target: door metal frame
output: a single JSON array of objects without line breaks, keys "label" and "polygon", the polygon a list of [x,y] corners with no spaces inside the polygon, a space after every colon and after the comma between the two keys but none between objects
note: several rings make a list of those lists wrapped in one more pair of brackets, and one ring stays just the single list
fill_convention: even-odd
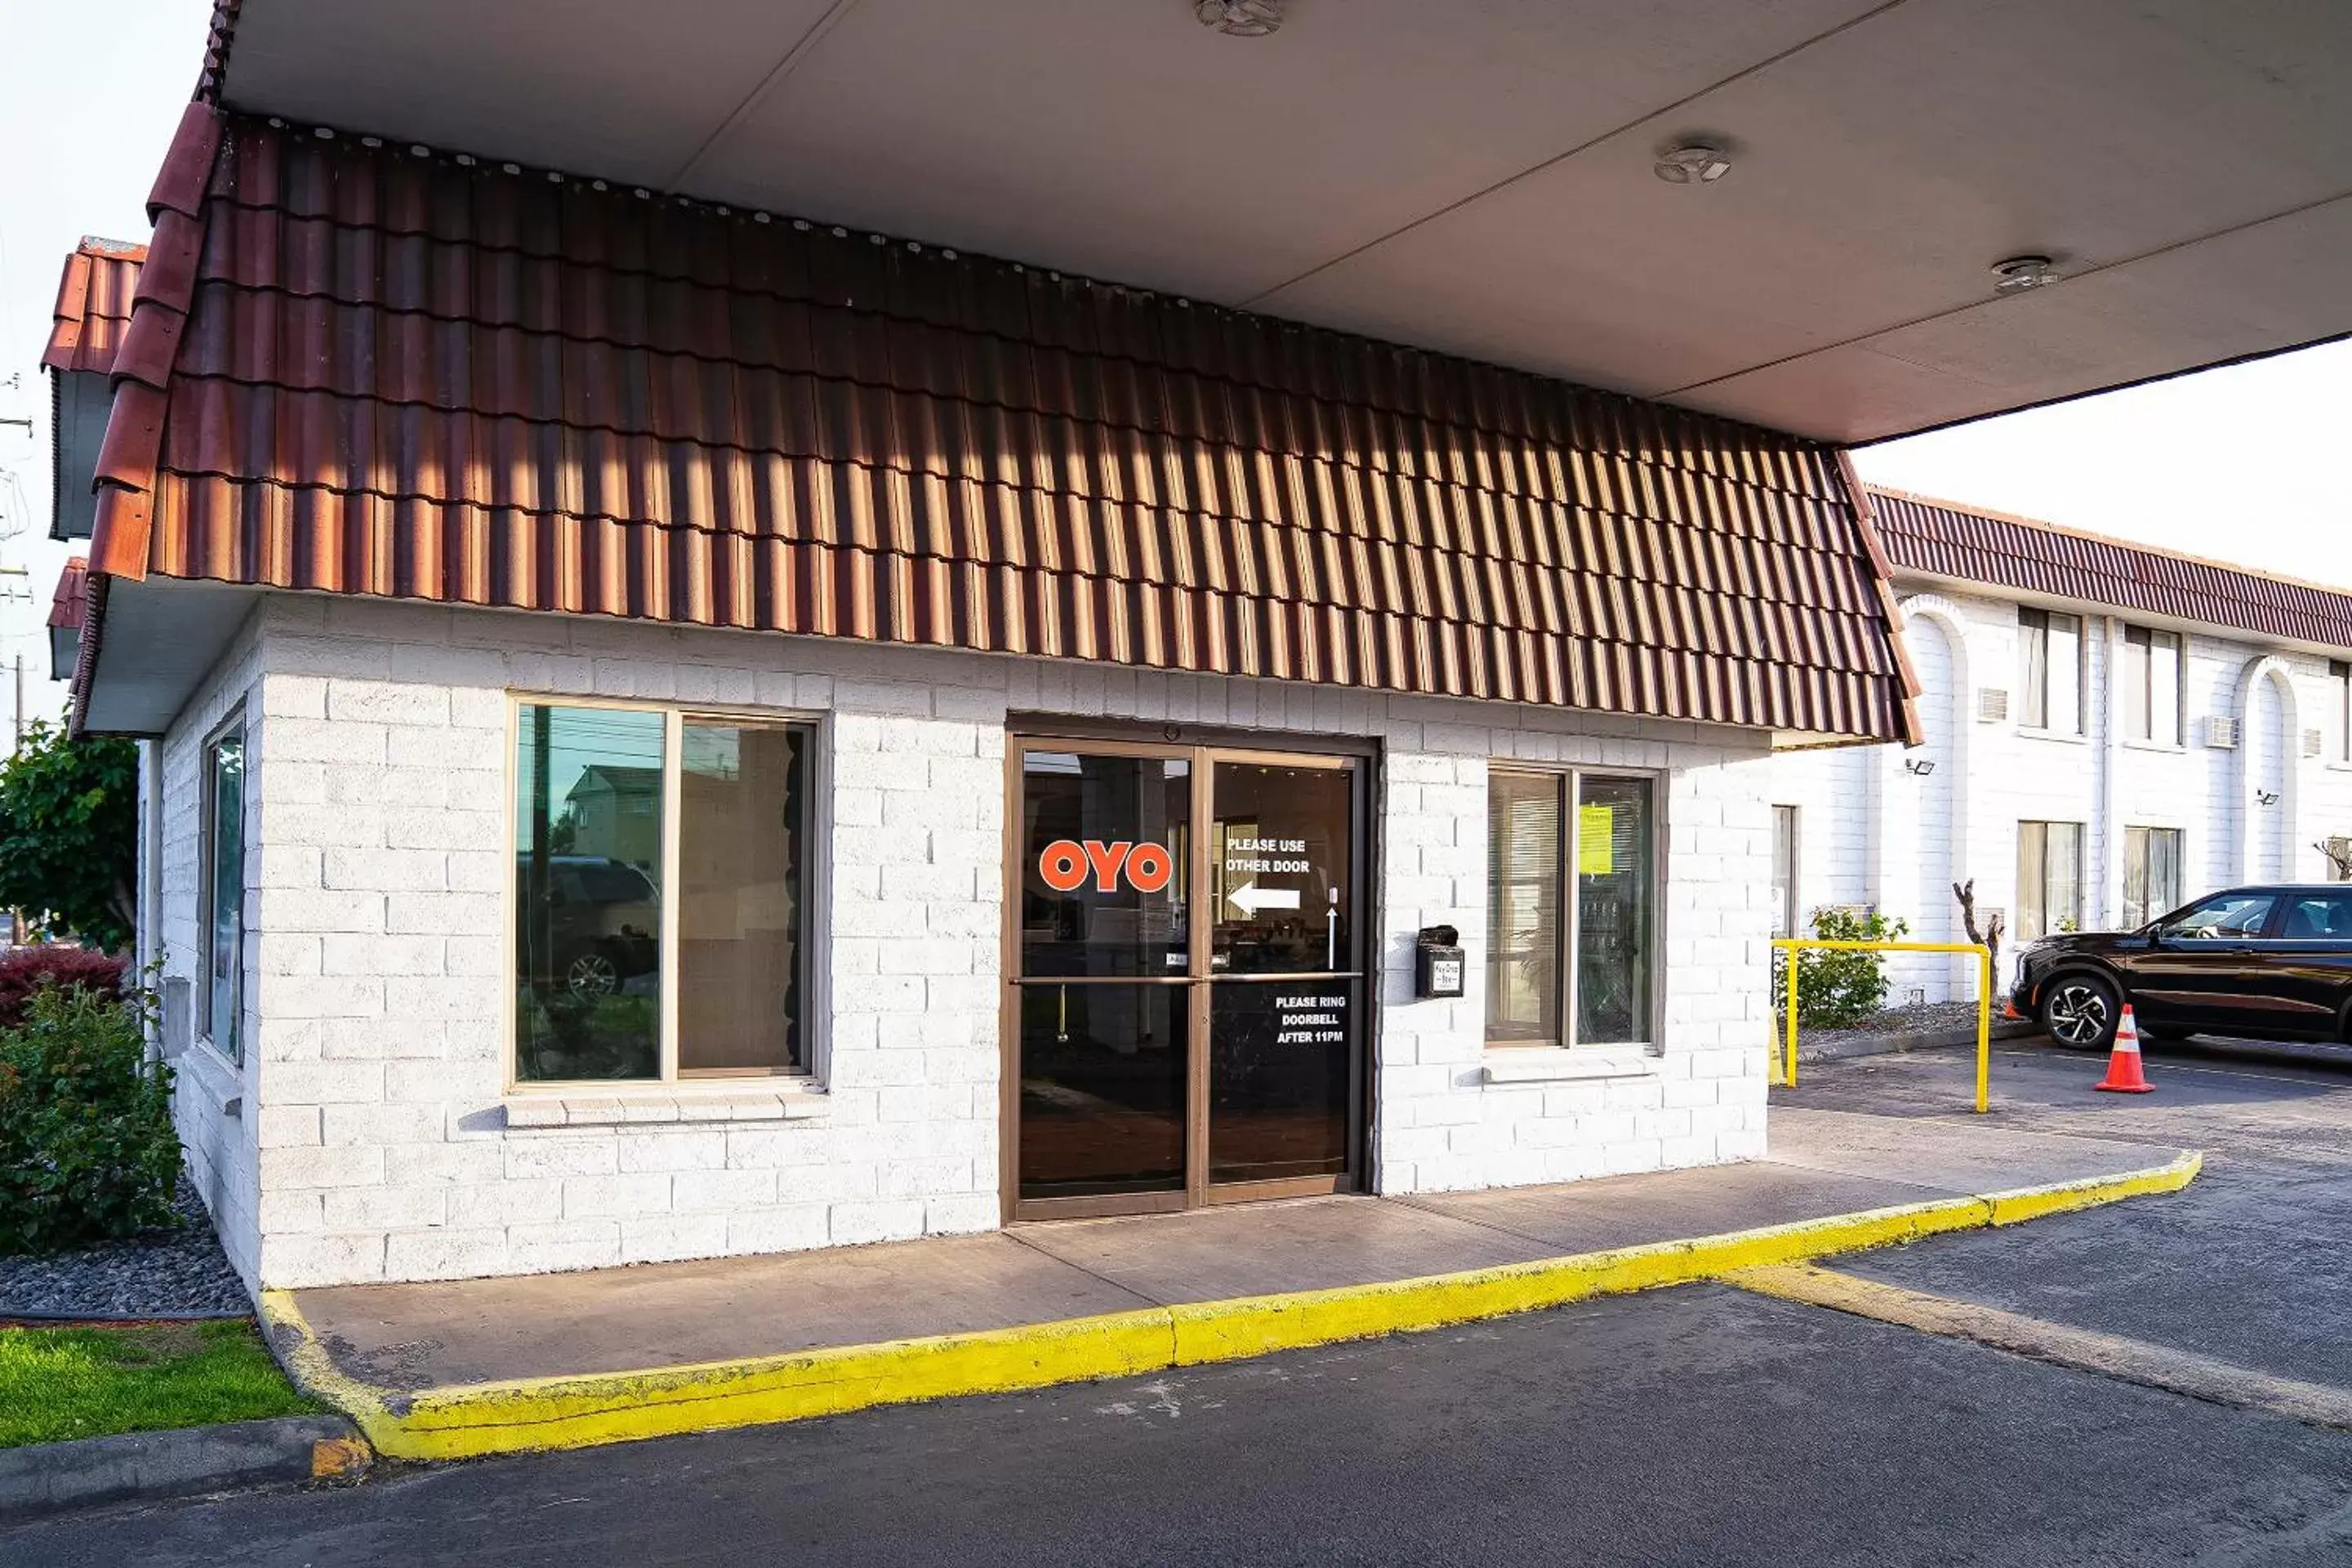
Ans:
[{"label": "door metal frame", "polygon": [[[1263,735],[1202,731],[1180,740],[1147,735],[1145,727],[1108,722],[1014,730],[1008,736],[1004,793],[1003,996],[1000,1008],[1000,1194],[1003,1222],[1171,1212],[1225,1204],[1365,1190],[1368,1184],[1370,1051],[1376,977],[1370,963],[1375,914],[1372,821],[1375,747],[1368,742],[1305,736],[1298,750],[1269,748]],[[1187,1073],[1184,1186],[1170,1191],[1024,1199],[1019,1189],[1021,991],[1020,928],[1024,865],[1024,755],[1047,750],[1075,754],[1189,761],[1191,769],[1187,974],[1181,977],[1053,977],[1053,984],[1181,985],[1187,988]],[[1247,984],[1345,978],[1357,987],[1349,1057],[1347,1163],[1339,1173],[1237,1183],[1209,1182],[1210,1047],[1213,907],[1208,903],[1215,765],[1222,761],[1346,771],[1349,776],[1349,873],[1356,890],[1349,925],[1352,970],[1237,977]]]}]

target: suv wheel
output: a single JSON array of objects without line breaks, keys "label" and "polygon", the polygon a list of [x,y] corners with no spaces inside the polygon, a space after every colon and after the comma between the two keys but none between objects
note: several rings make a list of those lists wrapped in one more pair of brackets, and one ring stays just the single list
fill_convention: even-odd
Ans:
[{"label": "suv wheel", "polygon": [[617,967],[609,956],[599,951],[591,950],[575,957],[568,966],[565,977],[566,987],[574,997],[583,1001],[597,1001],[613,994],[620,989],[621,977]]},{"label": "suv wheel", "polygon": [[2105,982],[2090,975],[2063,975],[2050,984],[2042,1007],[2042,1021],[2047,1033],[2061,1045],[2082,1050],[2105,1050],[2111,1046],[2119,1018],[2118,998],[2115,989]]}]

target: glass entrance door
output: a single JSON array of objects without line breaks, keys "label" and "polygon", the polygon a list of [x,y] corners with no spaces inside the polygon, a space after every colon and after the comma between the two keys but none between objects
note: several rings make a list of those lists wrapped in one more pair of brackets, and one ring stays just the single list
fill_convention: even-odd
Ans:
[{"label": "glass entrance door", "polygon": [[1015,1217],[1140,1211],[1346,1189],[1356,1184],[1364,1096],[1360,906],[1363,770],[1355,758],[1039,739],[1015,741],[1016,789],[1009,835],[1019,898],[1012,918],[1008,1145]]}]

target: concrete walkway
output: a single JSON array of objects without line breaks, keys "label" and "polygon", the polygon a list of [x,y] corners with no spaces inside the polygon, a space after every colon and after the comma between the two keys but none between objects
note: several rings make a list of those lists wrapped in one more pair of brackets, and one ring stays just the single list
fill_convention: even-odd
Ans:
[{"label": "concrete walkway", "polygon": [[820,1252],[511,1279],[271,1292],[263,1304],[277,1345],[299,1382],[350,1413],[386,1452],[419,1458],[553,1447],[819,1414],[872,1404],[1112,1374],[1472,1319],[2018,1218],[2185,1184],[2196,1161],[2171,1148],[1850,1113],[1774,1108],[1768,1161],[1544,1187],[1397,1198],[1343,1197],[1024,1226],[1001,1233]]}]

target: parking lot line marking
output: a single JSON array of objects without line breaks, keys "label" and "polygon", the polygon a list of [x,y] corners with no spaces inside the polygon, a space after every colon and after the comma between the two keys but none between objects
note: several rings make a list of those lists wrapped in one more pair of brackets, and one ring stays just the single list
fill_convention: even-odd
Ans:
[{"label": "parking lot line marking", "polygon": [[[2164,1072],[2189,1072],[2239,1079],[2285,1083],[2326,1092],[2337,1092],[2342,1089],[2352,1088],[2352,1083],[2336,1085],[2305,1078],[2290,1077],[2273,1072],[2256,1071],[2209,1063],[2192,1063],[2158,1053],[2151,1061]],[[2050,1052],[2006,1051],[1998,1054],[2018,1059],[2072,1061],[2072,1058],[2053,1058]],[[2105,1058],[2084,1058],[2081,1065],[2088,1071],[2103,1070]],[[2313,1071],[2337,1064],[2314,1063]]]},{"label": "parking lot line marking", "polygon": [[1846,1313],[1946,1338],[1968,1341],[2021,1356],[2242,1410],[2270,1414],[2326,1429],[2352,1430],[2352,1390],[2280,1377],[2216,1359],[2122,1337],[2068,1326],[1800,1262],[1732,1271],[1722,1281],[1765,1296]]}]

